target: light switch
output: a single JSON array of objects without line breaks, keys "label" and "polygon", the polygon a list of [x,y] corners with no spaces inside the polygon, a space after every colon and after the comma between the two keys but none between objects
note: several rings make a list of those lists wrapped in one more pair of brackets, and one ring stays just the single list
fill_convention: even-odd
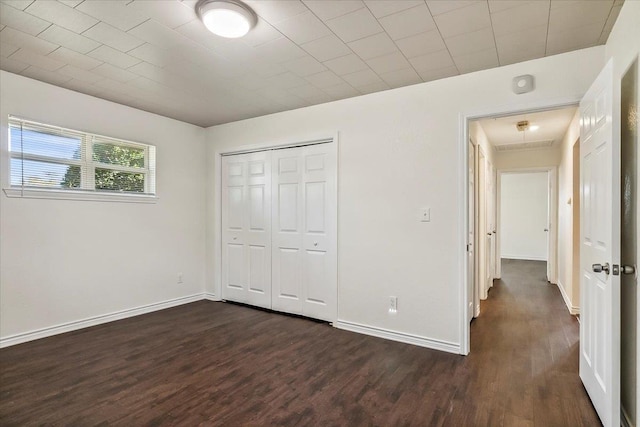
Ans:
[{"label": "light switch", "polygon": [[430,208],[421,208],[420,213],[420,221],[423,222],[430,222]]}]

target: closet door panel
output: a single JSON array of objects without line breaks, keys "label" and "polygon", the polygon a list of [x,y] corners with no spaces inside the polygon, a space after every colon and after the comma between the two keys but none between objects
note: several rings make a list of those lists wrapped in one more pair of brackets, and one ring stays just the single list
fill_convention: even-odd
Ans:
[{"label": "closet door panel", "polygon": [[223,299],[271,308],[271,175],[270,170],[271,164],[269,152],[256,153],[228,156],[223,157],[222,164],[222,293]]},{"label": "closet door panel", "polygon": [[248,153],[248,176],[247,180],[248,190],[247,210],[248,222],[247,239],[248,245],[247,252],[248,274],[248,290],[247,303],[262,307],[271,308],[271,168],[271,152]]},{"label": "closet door panel", "polygon": [[336,192],[335,173],[335,146],[331,144],[322,144],[305,147],[302,154],[304,167],[303,179],[304,183],[304,192],[303,265],[303,314],[312,317],[332,321],[336,318],[337,291],[336,234],[337,229],[335,215]]},{"label": "closet door panel", "polygon": [[302,279],[301,275],[302,261],[301,253],[302,247],[302,179],[301,148],[292,148],[284,150],[274,150],[273,155],[273,165],[272,180],[274,189],[273,198],[272,254],[273,258],[272,287],[272,307],[276,310],[298,314],[302,314]]}]

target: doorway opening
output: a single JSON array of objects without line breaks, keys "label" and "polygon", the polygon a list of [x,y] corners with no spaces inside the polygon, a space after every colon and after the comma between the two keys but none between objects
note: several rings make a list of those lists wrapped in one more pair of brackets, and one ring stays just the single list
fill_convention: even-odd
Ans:
[{"label": "doorway opening", "polygon": [[477,118],[468,122],[469,147],[468,160],[469,164],[468,243],[468,290],[469,321],[483,314],[484,301],[490,298],[495,283],[502,278],[503,264],[512,260],[539,263],[544,281],[559,287],[564,303],[572,314],[579,312],[579,276],[574,274],[574,264],[579,260],[574,250],[574,236],[579,243],[579,158],[578,149],[579,121],[577,105],[569,105],[557,108]]},{"label": "doorway opening", "polygon": [[500,222],[500,251],[499,256],[501,265],[512,260],[538,261],[545,264],[546,276],[547,281],[552,282],[550,255],[551,249],[550,226],[552,222],[550,212],[553,207],[551,198],[553,194],[554,174],[554,169],[501,171],[499,175],[500,192],[499,196]]}]

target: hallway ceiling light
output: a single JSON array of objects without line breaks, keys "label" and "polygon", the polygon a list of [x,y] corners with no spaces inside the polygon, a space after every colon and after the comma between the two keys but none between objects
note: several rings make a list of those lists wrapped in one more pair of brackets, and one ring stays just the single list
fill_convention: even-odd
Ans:
[{"label": "hallway ceiling light", "polygon": [[247,34],[255,25],[257,21],[257,17],[253,10],[239,0],[200,0],[196,6],[196,10],[198,15],[208,30],[217,35],[227,38],[238,38]]},{"label": "hallway ceiling light", "polygon": [[519,132],[524,132],[529,131],[533,132],[537,131],[540,127],[539,125],[532,125],[528,120],[525,120],[517,122],[516,127]]},{"label": "hallway ceiling light", "polygon": [[528,120],[525,120],[517,122],[516,126],[518,130],[518,131],[523,132],[529,129],[529,126],[530,124]]}]

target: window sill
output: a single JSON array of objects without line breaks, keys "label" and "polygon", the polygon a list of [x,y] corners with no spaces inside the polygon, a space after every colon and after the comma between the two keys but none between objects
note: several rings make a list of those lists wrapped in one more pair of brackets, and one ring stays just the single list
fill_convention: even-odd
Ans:
[{"label": "window sill", "polygon": [[3,190],[6,196],[10,198],[52,199],[63,200],[76,200],[106,202],[139,203],[145,203],[150,204],[157,203],[158,197],[154,195],[150,195],[118,193],[109,193],[74,190],[63,190],[27,188],[12,188],[3,188]]}]

